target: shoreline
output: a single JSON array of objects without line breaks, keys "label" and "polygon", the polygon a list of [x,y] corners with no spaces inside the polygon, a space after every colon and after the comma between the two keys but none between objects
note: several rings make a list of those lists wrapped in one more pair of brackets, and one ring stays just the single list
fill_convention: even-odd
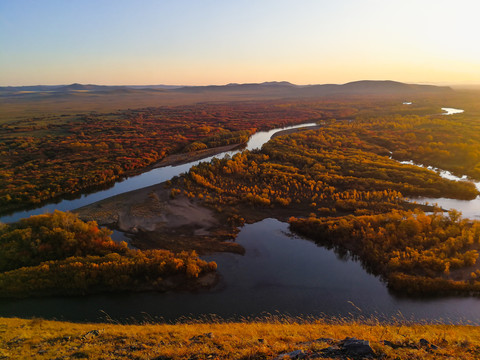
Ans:
[{"label": "shoreline", "polygon": [[[72,201],[90,195],[113,188],[116,184],[129,178],[141,175],[155,169],[171,166],[179,166],[190,162],[217,155],[222,153],[236,150],[241,148],[246,143],[239,143],[196,151],[188,153],[176,153],[168,155],[161,160],[144,168],[132,170],[123,175],[112,183],[101,183],[82,190],[74,194],[61,194],[48,200],[42,201],[39,205],[29,204],[22,206],[12,206],[0,210],[0,218],[14,216],[16,213],[33,211],[44,206],[53,205],[57,204],[65,200]],[[77,209],[71,209],[70,211],[74,211]]]},{"label": "shoreline", "polygon": [[176,166],[185,164],[190,162],[217,155],[222,153],[236,150],[241,148],[247,144],[245,143],[237,143],[239,144],[234,144],[211,148],[184,153],[175,153],[167,156],[160,161],[150,167],[154,169],[170,166]]},{"label": "shoreline", "polygon": [[323,127],[323,125],[315,125],[313,126],[308,126],[292,129],[282,130],[273,134],[271,138],[272,139],[273,139],[279,136],[287,135],[299,132],[307,131],[311,130],[315,130],[319,129]]}]

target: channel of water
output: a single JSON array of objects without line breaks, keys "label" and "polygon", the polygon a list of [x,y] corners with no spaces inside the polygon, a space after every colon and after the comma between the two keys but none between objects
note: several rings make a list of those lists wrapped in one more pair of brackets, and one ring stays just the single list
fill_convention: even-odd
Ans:
[{"label": "channel of water", "polygon": [[[111,188],[93,193],[81,195],[79,198],[72,200],[62,200],[56,203],[51,203],[31,210],[19,211],[0,217],[0,222],[7,223],[17,221],[22,218],[54,211],[55,209],[63,211],[70,211],[119,194],[157,184],[172,179],[173,177],[189,171],[192,166],[197,165],[201,162],[210,162],[214,157],[221,158],[227,155],[231,156],[244,150],[240,149],[221,153],[195,161],[175,166],[167,166],[150,170],[139,175],[126,178],[114,184]],[[314,126],[317,124],[313,122],[273,129],[269,131],[263,131],[253,134],[246,145],[245,149],[250,150],[259,148],[271,138],[273,134],[280,131],[297,128]]]},{"label": "channel of water", "polygon": [[[227,319],[237,319],[275,314],[288,314],[294,316],[304,316],[375,317],[382,320],[398,319],[423,320],[446,323],[469,323],[480,324],[480,299],[473,297],[450,297],[415,299],[397,297],[391,294],[379,278],[368,273],[359,262],[349,257],[317,245],[289,232],[288,224],[272,219],[266,219],[260,222],[243,226],[236,240],[246,249],[245,255],[223,253],[205,257],[209,261],[217,261],[222,279],[218,286],[211,290],[193,293],[189,292],[105,294],[80,297],[59,297],[12,300],[0,300],[0,316],[40,317],[62,319],[74,321],[96,321],[105,320],[106,316],[122,321],[149,319],[173,321],[190,316],[196,318],[210,314],[215,314]],[[180,166],[152,170],[145,180],[127,179],[128,185],[126,191],[164,181],[183,172],[200,161]],[[75,203],[71,209],[123,192],[121,187],[103,191],[100,198],[89,195]],[[269,132],[255,134],[247,145],[249,149],[259,147],[270,138],[273,133],[284,129],[276,129]],[[436,202],[446,208],[461,206],[459,210],[463,211],[467,202],[456,200],[450,207],[440,199],[423,199],[422,201]],[[442,176],[457,180],[454,176],[446,172],[439,172]],[[116,233],[116,237],[122,238],[122,233]],[[472,201],[478,205],[478,198]],[[43,208],[39,212],[50,211]],[[166,174],[160,175],[163,170]]]}]

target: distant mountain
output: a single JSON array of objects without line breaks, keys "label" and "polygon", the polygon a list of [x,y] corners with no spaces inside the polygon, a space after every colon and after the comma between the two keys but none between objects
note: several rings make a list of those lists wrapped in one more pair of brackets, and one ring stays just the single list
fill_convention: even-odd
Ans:
[{"label": "distant mountain", "polygon": [[59,88],[55,89],[55,91],[104,91],[113,88],[119,88],[117,87],[106,86],[100,85],[90,85],[92,84],[85,85],[77,83],[74,83],[74,84],[63,86]]},{"label": "distant mountain", "polygon": [[430,85],[426,85],[408,84],[389,80],[383,81],[362,80],[362,81],[350,82],[343,85],[339,85],[340,91],[352,92],[373,93],[385,93],[408,92],[431,92],[454,91],[449,87],[443,87]]},{"label": "distant mountain", "polygon": [[74,83],[69,85],[45,85],[23,86],[12,86],[0,87],[0,92],[3,93],[35,92],[58,92],[81,91],[103,91],[130,90],[156,90],[175,89],[182,86],[164,85],[152,85],[116,86],[85,84]]},{"label": "distant mountain", "polygon": [[243,83],[245,84],[232,83],[225,85],[218,85],[196,86],[187,86],[174,89],[174,91],[179,92],[194,92],[217,91],[255,91],[287,89],[289,90],[300,87],[293,84],[285,81],[279,82],[272,81],[274,82],[252,83]]},{"label": "distant mountain", "polygon": [[233,83],[225,85],[216,86],[212,85],[208,86],[188,86],[175,89],[176,92],[190,93],[234,91],[242,92],[247,91],[261,92],[262,91],[270,91],[292,96],[316,96],[342,94],[407,94],[423,92],[435,92],[454,91],[449,87],[442,87],[430,85],[425,85],[409,84],[392,81],[382,81],[365,80],[361,81],[350,82],[342,85],[333,84],[313,85],[306,85],[302,86],[293,84],[285,81],[281,82],[273,82],[255,83],[239,84]]},{"label": "distant mountain", "polygon": [[12,86],[0,87],[0,91],[2,92],[6,92],[35,91],[52,91],[59,88],[63,87],[65,85],[56,85],[52,86],[48,85],[35,85],[31,86]]},{"label": "distant mountain", "polygon": [[76,83],[68,85],[47,86],[43,85],[34,86],[0,87],[0,95],[5,96],[31,95],[35,96],[36,92],[53,96],[73,94],[78,92],[97,93],[126,93],[157,92],[193,94],[208,93],[225,93],[256,96],[295,97],[308,97],[338,95],[374,94],[379,95],[405,95],[418,93],[445,92],[454,91],[449,87],[441,86],[410,84],[392,81],[384,81],[362,80],[339,85],[335,84],[311,85],[296,85],[286,81],[275,81],[259,83],[248,83],[242,84],[232,83],[225,85],[191,86],[156,85],[117,86],[95,85],[89,84],[85,85]]}]

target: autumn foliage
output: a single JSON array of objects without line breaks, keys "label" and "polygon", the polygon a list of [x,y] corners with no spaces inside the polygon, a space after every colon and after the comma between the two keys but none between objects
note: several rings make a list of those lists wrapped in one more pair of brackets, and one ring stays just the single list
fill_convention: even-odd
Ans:
[{"label": "autumn foliage", "polygon": [[121,111],[107,114],[79,114],[75,116],[49,116],[45,115],[21,120],[14,120],[0,125],[0,212],[35,205],[54,198],[76,196],[83,191],[88,191],[111,185],[123,177],[132,175],[161,160],[168,154],[193,151],[209,147],[245,143],[252,132],[301,123],[338,113],[318,106],[307,107],[300,104],[287,104],[276,102],[260,103],[256,102],[240,103],[204,104],[174,107],[161,107]]},{"label": "autumn foliage", "polygon": [[348,251],[359,258],[370,271],[383,277],[391,290],[406,294],[436,294],[440,292],[469,291],[480,291],[480,283],[477,279],[480,275],[480,268],[478,262],[480,244],[480,222],[462,219],[459,213],[454,210],[446,216],[439,212],[428,215],[418,209],[414,212],[394,211],[384,214],[365,216],[349,216],[330,218],[290,218],[290,226],[292,230],[313,239],[320,244],[336,248],[340,251]]},{"label": "autumn foliage", "polygon": [[[176,254],[165,250],[142,251],[129,249],[125,242],[117,243],[111,240],[109,229],[99,229],[95,222],[82,222],[75,214],[56,211],[52,214],[33,216],[11,225],[4,225],[0,230],[0,293],[2,297],[14,297],[52,295],[73,295],[111,291],[167,290],[172,288],[188,286],[189,281],[216,269],[216,264],[200,260],[194,252],[184,252]],[[177,283],[164,281],[173,276],[179,276],[183,280]]]},{"label": "autumn foliage", "polygon": [[382,212],[403,208],[403,196],[423,196],[473,199],[478,193],[474,185],[468,182],[457,182],[444,179],[434,172],[414,166],[401,164],[385,155],[382,148],[356,135],[352,126],[346,125],[342,132],[335,126],[278,137],[265,144],[261,151],[245,151],[230,158],[218,159],[192,167],[188,174],[172,183],[172,193],[178,193],[183,190],[188,196],[197,198],[213,207],[230,207],[236,203],[254,207],[303,209],[321,216],[342,213]]}]

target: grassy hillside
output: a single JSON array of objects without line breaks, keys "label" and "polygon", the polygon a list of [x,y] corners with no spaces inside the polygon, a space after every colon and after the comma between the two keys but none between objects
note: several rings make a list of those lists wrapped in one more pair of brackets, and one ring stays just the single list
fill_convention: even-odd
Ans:
[{"label": "grassy hillside", "polygon": [[[373,353],[370,358],[379,359],[478,359],[480,355],[480,328],[472,326],[457,326],[395,323],[390,325],[341,321],[327,322],[322,320],[306,323],[293,320],[232,323],[144,324],[140,325],[84,324],[50,321],[36,319],[30,320],[11,318],[0,318],[0,359],[7,359],[146,359],[270,359],[295,358],[299,359],[326,358],[347,358],[341,353],[343,345],[339,340],[351,337],[368,341]],[[348,358],[364,358],[360,355]]]}]

